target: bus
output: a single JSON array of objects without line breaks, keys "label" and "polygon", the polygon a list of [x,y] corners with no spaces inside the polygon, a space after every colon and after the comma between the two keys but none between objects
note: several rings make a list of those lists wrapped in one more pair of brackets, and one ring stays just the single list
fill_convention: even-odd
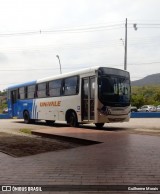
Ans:
[{"label": "bus", "polygon": [[7,88],[8,102],[8,108],[9,116],[24,119],[25,124],[33,123],[39,120],[45,120],[47,124],[52,125],[56,121],[66,121],[69,126],[76,127],[79,123],[86,124],[94,123],[100,129],[105,123],[118,122],[125,122],[129,121],[130,115],[130,100],[131,96],[130,81],[130,76],[129,72],[115,68],[101,67],[93,67],[81,70],[36,80],[12,86]]}]

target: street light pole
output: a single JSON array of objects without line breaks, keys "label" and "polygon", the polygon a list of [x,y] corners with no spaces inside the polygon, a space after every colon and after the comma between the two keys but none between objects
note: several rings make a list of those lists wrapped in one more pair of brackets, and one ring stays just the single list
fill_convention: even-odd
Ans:
[{"label": "street light pole", "polygon": [[58,54],[57,56],[56,54],[57,59],[58,57],[60,69],[60,74],[62,74],[61,65],[60,59]]},{"label": "street light pole", "polygon": [[125,28],[125,46],[124,59],[124,70],[127,70],[127,19],[126,17]]}]

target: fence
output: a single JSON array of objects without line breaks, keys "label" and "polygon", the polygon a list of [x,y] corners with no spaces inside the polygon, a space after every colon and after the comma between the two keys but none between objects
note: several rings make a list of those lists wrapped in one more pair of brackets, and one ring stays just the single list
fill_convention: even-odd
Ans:
[{"label": "fence", "polygon": [[160,118],[160,112],[132,112],[131,114],[131,118]]}]

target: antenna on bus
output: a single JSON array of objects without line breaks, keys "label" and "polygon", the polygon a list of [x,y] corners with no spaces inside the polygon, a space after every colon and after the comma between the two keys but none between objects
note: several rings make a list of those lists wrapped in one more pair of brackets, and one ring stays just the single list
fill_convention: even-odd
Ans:
[{"label": "antenna on bus", "polygon": [[59,55],[56,55],[57,59],[58,58],[60,69],[60,74],[62,74],[61,65],[60,59]]}]

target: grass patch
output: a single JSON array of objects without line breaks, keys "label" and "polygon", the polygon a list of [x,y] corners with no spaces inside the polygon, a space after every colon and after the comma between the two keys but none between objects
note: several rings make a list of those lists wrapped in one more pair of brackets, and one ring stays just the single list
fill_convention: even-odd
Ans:
[{"label": "grass patch", "polygon": [[23,128],[19,130],[21,131],[20,132],[27,134],[31,134],[29,135],[33,134],[31,133],[31,129]]}]

